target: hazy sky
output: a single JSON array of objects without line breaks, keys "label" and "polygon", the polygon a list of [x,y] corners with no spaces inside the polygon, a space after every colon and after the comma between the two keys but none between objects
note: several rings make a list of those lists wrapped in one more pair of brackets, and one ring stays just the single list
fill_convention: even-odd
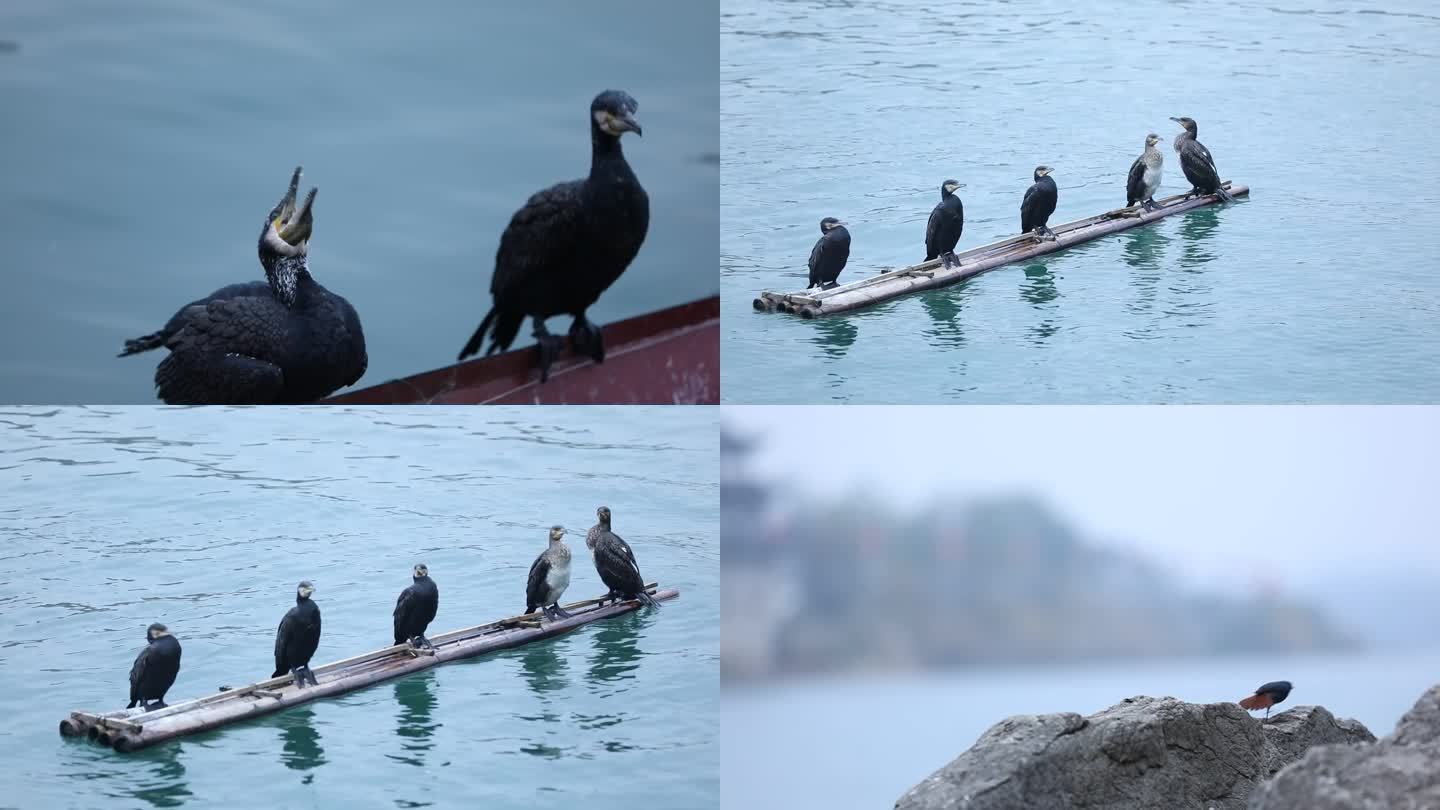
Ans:
[{"label": "hazy sky", "polygon": [[1044,495],[1088,537],[1132,545],[1193,582],[1237,586],[1266,582],[1285,584],[1347,570],[1440,569],[1440,473],[1440,410],[1420,407],[823,407],[725,407],[725,424],[764,438],[752,468],[765,477],[819,493],[843,494],[863,485],[910,506],[941,493],[1032,491]]}]

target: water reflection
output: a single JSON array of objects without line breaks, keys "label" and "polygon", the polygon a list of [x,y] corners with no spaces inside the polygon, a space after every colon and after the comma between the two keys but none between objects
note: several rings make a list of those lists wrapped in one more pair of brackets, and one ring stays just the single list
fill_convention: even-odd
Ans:
[{"label": "water reflection", "polygon": [[432,721],[432,714],[438,702],[434,694],[434,672],[427,671],[418,675],[400,679],[394,686],[395,697],[400,709],[396,733],[402,740],[402,755],[389,755],[391,759],[420,767],[424,766],[424,754],[434,746],[432,738],[435,731],[443,724]]},{"label": "water reflection", "polygon": [[1153,310],[1158,296],[1158,287],[1162,272],[1161,259],[1165,248],[1169,240],[1158,227],[1144,226],[1126,231],[1123,236],[1123,259],[1132,269],[1131,282],[1136,298],[1126,307],[1131,313],[1141,314]]},{"label": "water reflection", "polygon": [[180,759],[182,744],[172,742],[129,755],[144,764],[151,766],[145,778],[141,780],[135,789],[128,791],[132,796],[153,807],[168,808],[183,806],[193,794],[186,781],[186,769]]},{"label": "water reflection", "polygon": [[593,649],[588,670],[590,683],[597,684],[629,680],[635,677],[632,673],[640,667],[640,661],[644,654],[637,645],[647,622],[638,611],[602,623],[602,627],[593,635]]},{"label": "water reflection", "polygon": [[[288,768],[301,771],[308,771],[326,763],[323,749],[320,744],[320,736],[314,721],[315,715],[313,709],[307,705],[281,714],[277,720],[282,732],[282,745],[281,761]],[[301,783],[308,784],[313,778],[314,774],[306,774]]]},{"label": "water reflection", "polygon": [[812,321],[815,331],[813,341],[825,355],[835,358],[843,357],[858,338],[858,327],[853,318],[843,315],[816,318]]},{"label": "water reflection", "polygon": [[964,281],[958,285],[921,294],[922,305],[935,324],[935,328],[928,331],[928,335],[934,338],[935,344],[957,347],[965,346],[964,329],[959,316],[963,311],[966,297],[973,294],[971,286]]},{"label": "water reflection", "polygon": [[1183,213],[1179,231],[1183,242],[1180,260],[1180,267],[1193,270],[1214,259],[1215,255],[1208,248],[1206,243],[1213,237],[1220,221],[1220,205],[1211,205]]},{"label": "water reflection", "polygon": [[[1042,312],[1053,313],[1054,307],[1049,305],[1059,296],[1053,275],[1044,262],[1038,261],[1031,263],[1024,268],[1024,281],[1020,289],[1021,297]],[[1031,328],[1032,343],[1037,346],[1043,346],[1059,329],[1053,317],[1045,317]]]},{"label": "water reflection", "polygon": [[569,685],[566,676],[566,661],[557,653],[556,645],[552,640],[527,646],[520,658],[521,670],[532,691],[542,698],[548,693],[563,690]]}]

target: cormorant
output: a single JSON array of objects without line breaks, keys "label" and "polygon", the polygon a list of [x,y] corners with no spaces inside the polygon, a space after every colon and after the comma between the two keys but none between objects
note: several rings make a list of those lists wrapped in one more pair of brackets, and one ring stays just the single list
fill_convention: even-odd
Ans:
[{"label": "cormorant", "polygon": [[160,623],[152,623],[147,629],[146,635],[147,645],[137,656],[130,672],[130,699],[126,708],[134,708],[138,703],[146,712],[166,707],[163,698],[176,679],[181,661],[181,646],[176,638],[170,634],[166,626]]},{"label": "cormorant", "polygon": [[313,188],[298,208],[295,201],[302,168],[296,167],[285,196],[266,216],[257,250],[268,281],[229,285],[180,309],[160,331],[126,341],[122,357],[165,346],[170,352],[158,366],[154,378],[159,397],[168,404],[294,404],[311,402],[359,380],[369,364],[359,316],[348,302],[315,281],[308,268],[308,243],[313,227],[313,203],[318,189]]},{"label": "cormorant", "polygon": [[478,352],[488,332],[491,339],[486,355],[509,348],[526,316],[533,319],[542,383],[564,344],[563,338],[549,334],[544,325],[545,318],[566,313],[575,317],[568,333],[574,349],[600,363],[605,356],[601,329],[586,319],[585,311],[627,268],[645,240],[649,219],[648,197],[623,155],[620,136],[627,131],[641,135],[641,127],[634,117],[639,105],[627,92],[608,89],[595,97],[591,105],[592,164],[588,178],[557,184],[534,194],[513,216],[501,238],[490,288],[494,305],[459,354],[460,361]]},{"label": "cormorant", "polygon": [[318,646],[321,634],[321,611],[311,597],[315,589],[310,581],[301,581],[297,587],[296,596],[296,605],[285,614],[278,628],[275,646],[275,670],[271,677],[276,678],[287,672],[292,673],[294,685],[298,688],[305,688],[307,679],[311,685],[319,685],[308,665]]},{"label": "cormorant", "polygon": [[1191,195],[1202,194],[1217,194],[1223,201],[1230,202],[1234,200],[1233,196],[1222,187],[1217,167],[1209,150],[1197,140],[1198,128],[1194,120],[1187,117],[1170,117],[1182,127],[1183,131],[1175,137],[1173,144],[1175,150],[1179,155],[1181,168],[1186,177],[1192,184]]},{"label": "cormorant", "polygon": [[958,266],[960,262],[953,252],[962,234],[964,221],[962,201],[954,192],[964,185],[954,180],[945,180],[941,187],[941,201],[935,206],[928,221],[926,233],[926,262],[940,257],[944,267],[949,268],[952,263]]},{"label": "cormorant", "polygon": [[526,591],[527,605],[525,613],[530,613],[540,607],[546,617],[550,619],[567,618],[571,615],[557,604],[570,582],[571,554],[568,545],[563,542],[563,536],[568,532],[563,527],[556,525],[549,530],[549,545],[534,561],[529,572]]},{"label": "cormorant", "polygon": [[597,511],[602,523],[593,528],[587,536],[587,544],[592,550],[597,573],[610,590],[606,598],[616,601],[623,599],[638,599],[643,605],[659,608],[658,603],[645,591],[645,584],[632,550],[624,540],[610,530],[610,514],[607,507],[601,507]]},{"label": "cormorant", "polygon": [[[593,554],[597,543],[602,533],[609,533],[615,540],[621,553],[638,569],[633,552],[625,541],[611,532],[611,513],[609,507],[603,505],[597,508],[597,515],[598,523],[587,531],[586,546]],[[607,599],[613,600],[617,598],[616,592],[612,587],[607,595],[599,600],[602,604]]]},{"label": "cormorant", "polygon": [[397,600],[393,615],[395,644],[408,642],[415,647],[428,647],[434,650],[434,646],[423,633],[438,612],[438,587],[429,576],[427,565],[421,563],[414,566],[412,584],[404,589]]},{"label": "cormorant", "polygon": [[1156,206],[1152,196],[1158,190],[1161,180],[1163,158],[1162,153],[1154,146],[1161,140],[1157,134],[1151,133],[1146,136],[1143,153],[1135,160],[1130,169],[1127,180],[1127,208],[1140,202],[1145,211],[1152,211]]},{"label": "cormorant", "polygon": [[1021,234],[1029,234],[1034,231],[1037,242],[1047,234],[1052,240],[1058,237],[1049,229],[1047,224],[1056,207],[1058,196],[1056,184],[1050,175],[1053,168],[1041,165],[1034,170],[1034,183],[1027,190],[1023,198],[1021,208]]},{"label": "cormorant", "polygon": [[833,217],[826,217],[821,220],[820,225],[822,236],[815,244],[809,259],[809,282],[807,289],[818,286],[823,289],[836,285],[836,281],[848,260],[850,245],[850,235],[843,222]]},{"label": "cormorant", "polygon": [[1239,705],[1246,710],[1255,710],[1263,708],[1266,710],[1265,721],[1268,721],[1269,711],[1271,707],[1284,701],[1292,689],[1292,684],[1288,681],[1267,682],[1258,688],[1254,694],[1239,701]]}]

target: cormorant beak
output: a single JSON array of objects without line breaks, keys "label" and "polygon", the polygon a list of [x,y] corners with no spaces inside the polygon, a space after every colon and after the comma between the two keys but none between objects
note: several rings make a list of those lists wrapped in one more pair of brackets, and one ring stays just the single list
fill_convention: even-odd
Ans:
[{"label": "cormorant beak", "polygon": [[279,220],[276,225],[277,235],[288,244],[297,245],[309,239],[313,231],[313,203],[319,188],[312,188],[298,208],[295,205],[295,194],[299,176],[299,170],[297,170]]},{"label": "cormorant beak", "polygon": [[629,131],[633,132],[639,136],[643,137],[642,129],[640,123],[628,112],[620,116],[617,116],[614,120],[614,125],[617,131],[616,134],[625,131]]}]

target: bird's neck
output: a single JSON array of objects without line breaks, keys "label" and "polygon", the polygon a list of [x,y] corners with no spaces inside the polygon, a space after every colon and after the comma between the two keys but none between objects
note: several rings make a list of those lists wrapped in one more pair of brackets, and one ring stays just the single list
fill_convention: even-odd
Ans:
[{"label": "bird's neck", "polygon": [[281,257],[266,267],[266,277],[273,294],[288,308],[294,308],[304,301],[304,295],[313,281],[308,271],[307,257],[302,255]]},{"label": "bird's neck", "polygon": [[619,137],[610,135],[602,130],[593,122],[591,126],[592,148],[592,156],[591,177],[612,176],[618,173],[629,171]]}]

